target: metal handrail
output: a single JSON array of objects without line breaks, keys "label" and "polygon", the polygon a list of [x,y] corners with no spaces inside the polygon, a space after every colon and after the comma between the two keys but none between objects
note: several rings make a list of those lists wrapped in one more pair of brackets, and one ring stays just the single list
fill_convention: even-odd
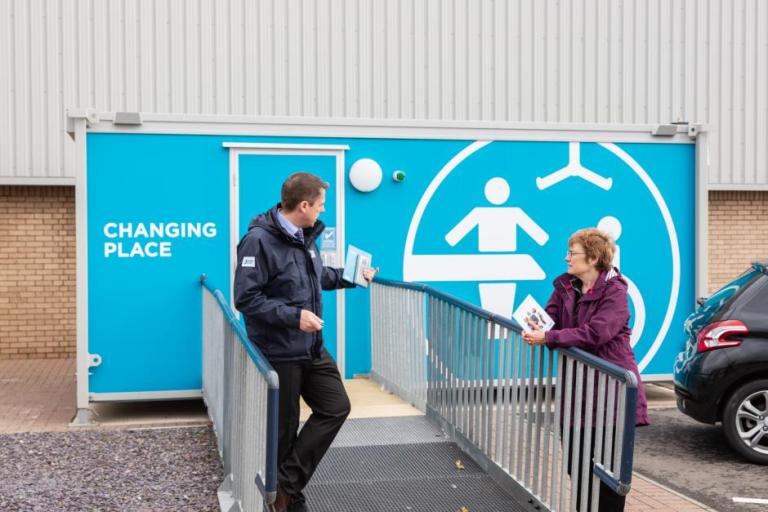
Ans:
[{"label": "metal handrail", "polygon": [[277,374],[261,351],[250,342],[243,326],[233,313],[223,294],[220,290],[213,288],[208,282],[207,277],[204,273],[200,279],[201,284],[215,297],[230,326],[232,327],[241,343],[261,374],[267,379],[270,389],[279,389],[279,380]]},{"label": "metal handrail", "polygon": [[[558,350],[558,367],[564,379],[560,386],[553,374],[553,351],[543,346],[531,350],[530,360],[526,360],[520,338],[522,331],[517,323],[424,284],[402,282],[376,277],[373,283],[397,289],[387,301],[385,292],[372,288],[372,315],[410,316],[410,326],[396,333],[372,318],[372,349],[375,361],[372,376],[383,384],[418,406],[437,419],[471,455],[486,459],[494,464],[482,464],[494,476],[502,468],[502,480],[516,473],[527,490],[542,502],[546,483],[539,482],[530,457],[513,467],[510,452],[498,455],[500,442],[507,432],[499,433],[498,428],[507,428],[504,417],[510,404],[513,415],[532,423],[520,428],[529,436],[527,441],[516,431],[516,454],[528,448],[525,442],[538,444],[543,431],[539,422],[546,421],[550,432],[556,435],[558,421],[563,445],[572,449],[570,436],[593,429],[593,434],[581,433],[602,441],[615,434],[621,443],[615,446],[606,441],[605,454],[601,448],[594,452],[592,474],[619,494],[626,495],[631,487],[638,379],[631,371],[576,348]],[[504,382],[496,377],[496,372],[510,372],[513,348],[516,366],[519,349],[521,366],[529,365],[528,376],[515,374]],[[426,344],[426,357],[391,355],[397,351],[411,351],[398,337],[408,336],[412,345]],[[409,376],[399,367],[408,364],[429,365],[428,375]],[[552,476],[550,499],[554,497],[555,477],[564,482],[567,464],[561,460],[562,473]],[[583,407],[591,413],[571,426],[570,417]],[[391,350],[382,349],[374,338],[401,345]],[[482,344],[480,360],[470,363],[466,358]],[[406,332],[410,327],[419,330],[420,341]],[[542,372],[547,358],[549,374],[545,379]],[[473,407],[481,409],[477,419]],[[598,462],[604,460],[611,471]],[[579,458],[577,446],[573,460]],[[560,496],[560,507],[564,506],[564,498]],[[552,389],[558,394],[553,402]],[[531,441],[532,429],[536,437]],[[561,400],[566,407],[561,411]]]},{"label": "metal handrail", "polygon": [[[516,321],[490,312],[464,300],[441,291],[425,284],[399,281],[377,277],[373,281],[377,283],[390,286],[424,292],[431,296],[473,313],[482,318],[488,320],[522,335],[522,329]],[[629,386],[637,389],[637,381],[635,375],[630,371],[615,364],[600,358],[578,348],[569,348],[560,350],[583,362],[594,365],[600,369],[618,378],[626,380]]]},{"label": "metal handrail", "polygon": [[[257,347],[250,342],[243,326],[234,314],[221,291],[212,287],[204,273],[199,279],[204,290],[208,291],[218,304],[219,308],[235,339],[266,384],[266,435],[264,442],[265,459],[264,478],[257,474],[255,483],[267,504],[275,502],[277,491],[277,457],[278,433],[279,377],[269,362]],[[230,393],[233,396],[241,390],[233,390],[233,382],[228,382],[229,386],[222,385],[226,390],[219,390],[223,396],[220,398],[223,402],[216,418],[210,403],[208,409],[213,421],[225,469],[232,467],[232,458],[240,456],[239,451],[245,447],[225,447],[234,434],[231,430],[242,428],[242,425],[229,425],[229,429],[224,426],[225,420],[220,417],[226,414],[234,416],[238,412],[233,409],[239,404],[232,403],[235,399],[230,400]],[[237,375],[227,375],[223,368],[219,368],[217,378],[234,380]],[[209,399],[209,391],[204,378],[204,398]],[[241,393],[237,397],[243,400],[254,399],[254,397],[241,398]],[[228,488],[232,486],[232,481],[222,485]],[[245,371],[246,376],[239,376],[246,379],[249,372]],[[240,500],[235,495],[234,500]],[[244,435],[239,431],[237,435]]]}]

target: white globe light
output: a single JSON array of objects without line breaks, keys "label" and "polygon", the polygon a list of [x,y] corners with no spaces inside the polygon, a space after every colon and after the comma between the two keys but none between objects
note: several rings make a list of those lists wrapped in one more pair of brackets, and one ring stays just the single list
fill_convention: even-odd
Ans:
[{"label": "white globe light", "polygon": [[380,184],[382,180],[382,170],[379,164],[374,160],[367,158],[363,158],[356,161],[351,167],[349,175],[349,179],[353,187],[362,192],[369,192],[375,190]]}]

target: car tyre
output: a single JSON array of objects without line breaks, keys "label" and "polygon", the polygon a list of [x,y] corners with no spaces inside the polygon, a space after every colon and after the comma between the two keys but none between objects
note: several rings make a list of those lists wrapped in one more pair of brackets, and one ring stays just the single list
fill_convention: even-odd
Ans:
[{"label": "car tyre", "polygon": [[735,390],[729,397],[723,412],[723,427],[726,438],[732,447],[744,457],[750,461],[760,464],[768,465],[768,379],[760,379],[746,383]]}]

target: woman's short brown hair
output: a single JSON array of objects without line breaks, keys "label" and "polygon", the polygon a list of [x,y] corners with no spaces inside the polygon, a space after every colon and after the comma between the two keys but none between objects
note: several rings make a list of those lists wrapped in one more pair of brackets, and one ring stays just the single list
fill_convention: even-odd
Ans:
[{"label": "woman's short brown hair", "polygon": [[586,228],[578,231],[572,234],[568,241],[568,246],[578,243],[584,248],[586,260],[597,259],[595,266],[599,271],[610,271],[613,267],[613,259],[615,252],[615,243],[611,236],[606,232],[595,228]]},{"label": "woman's short brown hair", "polygon": [[318,177],[312,174],[305,172],[297,172],[288,177],[282,185],[281,194],[281,207],[287,211],[292,211],[303,201],[308,201],[312,206],[320,195],[320,190],[328,190],[329,184]]}]

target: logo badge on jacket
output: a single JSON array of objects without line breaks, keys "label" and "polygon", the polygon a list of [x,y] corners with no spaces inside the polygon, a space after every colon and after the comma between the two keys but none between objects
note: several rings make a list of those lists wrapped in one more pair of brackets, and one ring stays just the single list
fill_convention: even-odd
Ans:
[{"label": "logo badge on jacket", "polygon": [[247,256],[243,258],[241,266],[245,268],[246,267],[256,268],[255,267],[255,256]]}]

